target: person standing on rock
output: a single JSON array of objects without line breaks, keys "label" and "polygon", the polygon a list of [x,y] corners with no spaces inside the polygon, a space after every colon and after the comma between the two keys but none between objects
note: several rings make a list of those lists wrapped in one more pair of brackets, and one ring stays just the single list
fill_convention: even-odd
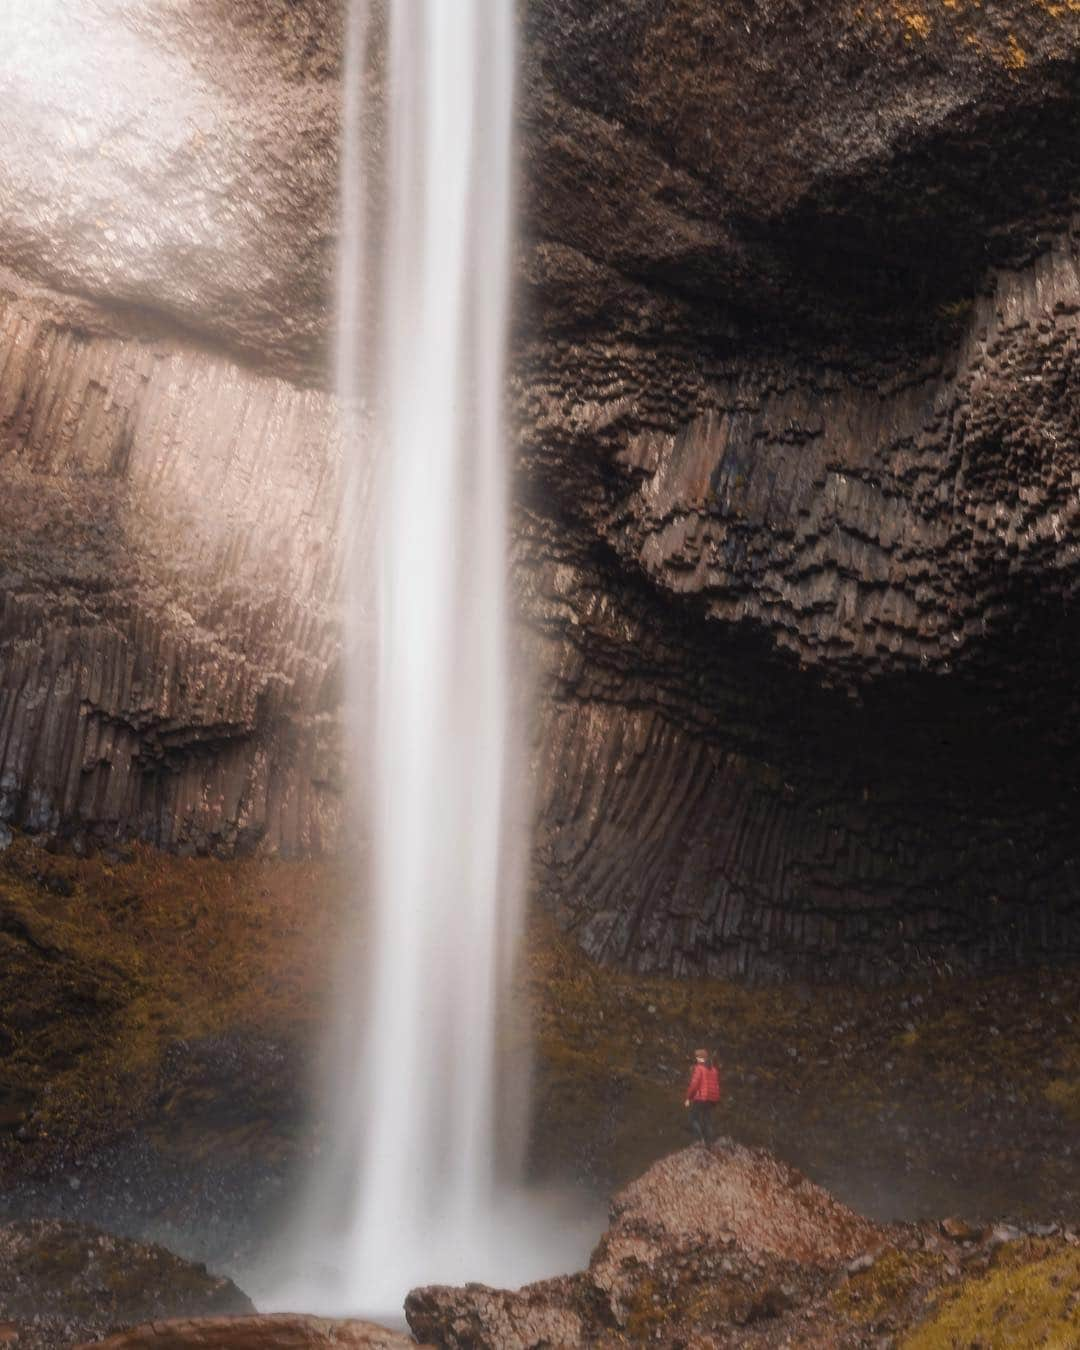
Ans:
[{"label": "person standing on rock", "polygon": [[700,1141],[707,1146],[711,1144],[714,1136],[714,1115],[721,1096],[721,1083],[719,1069],[707,1049],[697,1049],[684,1105],[690,1110],[690,1125]]}]

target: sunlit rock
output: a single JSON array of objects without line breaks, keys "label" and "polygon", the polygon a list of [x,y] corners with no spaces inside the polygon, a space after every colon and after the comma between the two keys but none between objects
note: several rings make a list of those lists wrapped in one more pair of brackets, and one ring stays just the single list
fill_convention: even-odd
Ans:
[{"label": "sunlit rock", "polygon": [[340,1350],[404,1350],[417,1344],[412,1337],[390,1331],[371,1323],[357,1320],[333,1321],[309,1317],[281,1314],[245,1317],[164,1320],[94,1343],[106,1350],[319,1350],[323,1347],[336,1347]]}]

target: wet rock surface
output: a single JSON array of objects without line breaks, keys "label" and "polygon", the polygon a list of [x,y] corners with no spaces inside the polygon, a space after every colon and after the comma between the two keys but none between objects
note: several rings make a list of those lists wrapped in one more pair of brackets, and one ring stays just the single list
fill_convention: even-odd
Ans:
[{"label": "wet rock surface", "polygon": [[0,85],[5,151],[0,163],[0,186],[12,205],[0,259],[26,278],[70,294],[93,297],[111,308],[144,311],[295,377],[321,366],[327,339],[327,299],[334,247],[340,24],[338,5],[189,4],[184,0],[113,0],[78,11],[18,1],[0,17]]},{"label": "wet rock surface", "polygon": [[[611,1224],[583,1274],[533,1284],[513,1294],[476,1285],[417,1289],[406,1300],[406,1314],[415,1333],[443,1346],[530,1350],[544,1346],[654,1344],[670,1347],[865,1347],[897,1344],[899,1334],[914,1333],[903,1345],[929,1345],[942,1317],[975,1338],[1002,1318],[990,1291],[1031,1281],[1038,1290],[1031,1305],[1043,1331],[1068,1328],[1077,1311],[1065,1297],[1039,1306],[1043,1288],[1077,1262],[1076,1234],[1039,1238],[1015,1230],[1002,1242],[988,1229],[955,1242],[934,1226],[884,1227],[873,1225],[766,1153],[721,1141],[708,1150],[702,1144],[665,1158],[612,1201]],[[1010,1310],[1017,1327],[1025,1316]]]},{"label": "wet rock surface", "polygon": [[209,1274],[205,1267],[188,1263],[159,1247],[110,1236],[89,1227],[58,1221],[29,1221],[0,1225],[0,1318],[15,1331],[8,1341],[23,1350],[54,1350],[88,1340],[96,1341],[118,1328],[164,1316],[240,1315],[255,1312],[248,1298],[228,1280]]},{"label": "wet rock surface", "polygon": [[154,1322],[96,1343],[106,1350],[206,1350],[318,1350],[322,1347],[339,1347],[343,1350],[401,1350],[417,1344],[412,1337],[395,1333],[371,1323],[357,1320],[331,1320],[283,1314],[248,1317],[181,1319]]}]

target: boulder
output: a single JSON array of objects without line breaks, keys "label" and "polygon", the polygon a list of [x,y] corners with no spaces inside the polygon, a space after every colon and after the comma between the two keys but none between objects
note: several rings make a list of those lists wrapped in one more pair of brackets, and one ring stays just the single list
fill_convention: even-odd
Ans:
[{"label": "boulder", "polygon": [[[475,1285],[416,1289],[406,1299],[406,1315],[415,1335],[448,1350],[537,1350],[586,1345],[595,1350],[647,1344],[673,1350],[732,1350],[736,1347],[855,1350],[896,1345],[1043,1344],[1046,1331],[1061,1333],[1055,1344],[1074,1344],[1077,1251],[1074,1237],[1012,1231],[1007,1243],[994,1240],[1003,1227],[953,1240],[939,1223],[881,1226],[869,1222],[793,1169],[762,1150],[724,1142],[711,1150],[699,1145],[664,1158],[613,1198],[610,1224],[584,1272],[533,1284],[513,1293]],[[1013,1338],[1002,1340],[999,1327],[1007,1322]]]},{"label": "boulder", "polygon": [[696,1345],[709,1344],[714,1331],[778,1318],[817,1299],[823,1288],[857,1254],[886,1245],[888,1233],[841,1204],[821,1188],[764,1151],[729,1143],[710,1149],[698,1145],[662,1159],[612,1200],[610,1225],[584,1273],[541,1282],[512,1293],[474,1284],[460,1288],[432,1287],[411,1292],[406,1301],[406,1315],[414,1334],[442,1346],[524,1350],[539,1346],[638,1343],[658,1331]]},{"label": "boulder", "polygon": [[330,1320],[301,1315],[279,1314],[275,1315],[180,1319],[156,1321],[95,1343],[102,1350],[320,1350],[324,1347],[333,1347],[337,1350],[403,1350],[416,1345],[411,1337],[365,1321],[355,1320]]},{"label": "boulder", "polygon": [[120,1328],[166,1316],[228,1316],[254,1313],[252,1302],[228,1279],[210,1273],[204,1265],[189,1263],[156,1245],[128,1240],[67,1221],[35,1220],[0,1225],[0,1326],[15,1328],[19,1350],[48,1350],[108,1334]]}]

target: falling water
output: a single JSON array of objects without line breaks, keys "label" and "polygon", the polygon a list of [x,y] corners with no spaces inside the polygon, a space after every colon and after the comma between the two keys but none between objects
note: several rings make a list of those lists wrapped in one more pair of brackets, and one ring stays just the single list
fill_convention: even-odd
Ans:
[{"label": "falling water", "polygon": [[378,672],[374,799],[375,964],[369,1019],[369,1088],[355,1130],[365,1140],[354,1255],[360,1269],[389,1271],[393,1282],[438,1276],[447,1236],[459,1250],[485,1221],[494,1190],[495,1036],[501,925],[500,894],[507,731],[506,462],[501,413],[508,276],[512,78],[512,6],[501,0],[395,0],[391,7],[388,198],[384,323],[385,391],[379,520]]},{"label": "falling water", "polygon": [[[583,1247],[519,1189],[496,1179],[496,1131],[505,1076],[496,1073],[496,1030],[504,1011],[519,896],[507,865],[509,723],[507,559],[508,465],[502,415],[509,273],[514,35],[510,0],[390,0],[385,106],[389,132],[376,265],[364,267],[363,148],[366,0],[352,0],[348,26],[338,376],[349,442],[376,446],[376,562],[354,559],[352,648],[362,651],[368,575],[377,576],[375,730],[369,741],[374,773],[358,767],[357,797],[372,793],[374,925],[357,944],[367,946],[364,981],[353,980],[341,1001],[332,1138],[321,1159],[303,1260],[325,1275],[263,1297],[262,1306],[302,1306],[328,1312],[387,1312],[418,1283],[472,1279],[514,1284],[574,1263]],[[352,684],[356,725],[372,702],[371,680],[356,659]],[[378,341],[364,349],[371,311],[363,276],[379,280]],[[374,390],[374,432],[360,436],[362,390]]]}]

